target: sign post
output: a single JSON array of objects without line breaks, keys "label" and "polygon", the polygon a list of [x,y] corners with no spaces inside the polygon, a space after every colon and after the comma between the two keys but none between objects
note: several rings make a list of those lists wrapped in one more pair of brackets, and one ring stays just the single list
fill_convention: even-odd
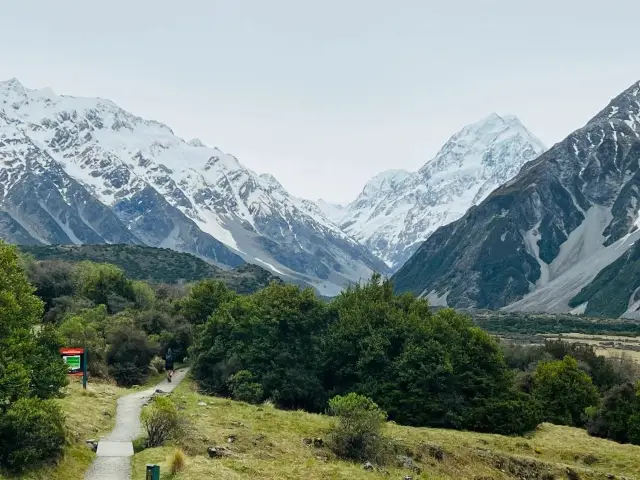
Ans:
[{"label": "sign post", "polygon": [[147,464],[146,467],[146,480],[160,480],[160,468],[158,465],[152,464]]},{"label": "sign post", "polygon": [[68,368],[68,375],[73,376],[83,376],[83,388],[86,389],[88,379],[87,364],[87,353],[84,348],[61,348],[60,353],[64,362]]}]

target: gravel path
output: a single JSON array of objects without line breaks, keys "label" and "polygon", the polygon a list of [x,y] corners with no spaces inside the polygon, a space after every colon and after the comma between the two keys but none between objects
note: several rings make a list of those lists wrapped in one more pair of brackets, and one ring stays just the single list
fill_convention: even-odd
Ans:
[{"label": "gravel path", "polygon": [[117,404],[115,428],[98,442],[97,457],[83,478],[87,480],[131,480],[131,469],[130,458],[133,454],[132,441],[140,435],[142,428],[140,420],[140,414],[142,407],[157,389],[170,393],[186,376],[188,369],[183,369],[175,372],[171,384],[165,379],[154,387],[119,398]]}]

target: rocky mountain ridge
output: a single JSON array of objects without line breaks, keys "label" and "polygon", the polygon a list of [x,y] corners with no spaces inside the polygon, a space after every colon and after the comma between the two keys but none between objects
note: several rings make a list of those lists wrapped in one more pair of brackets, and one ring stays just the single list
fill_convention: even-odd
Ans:
[{"label": "rocky mountain ridge", "polygon": [[638,201],[640,182],[640,82],[637,82],[615,98],[584,126],[523,167],[516,177],[497,189],[458,220],[440,228],[423,243],[414,255],[393,277],[398,289],[429,297],[434,304],[446,304],[451,306],[550,312],[583,311],[589,306],[585,303],[576,307],[572,301],[602,270],[622,256],[638,238]]}]

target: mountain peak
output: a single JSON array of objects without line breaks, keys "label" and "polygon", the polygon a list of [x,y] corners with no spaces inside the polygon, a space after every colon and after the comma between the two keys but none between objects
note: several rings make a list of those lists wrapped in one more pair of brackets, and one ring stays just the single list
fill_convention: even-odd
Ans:
[{"label": "mountain peak", "polygon": [[269,187],[275,189],[279,191],[284,192],[286,191],[279,181],[271,174],[267,173],[264,173],[259,175],[262,180],[264,180]]},{"label": "mountain peak", "polygon": [[633,84],[616,97],[612,99],[605,109],[601,111],[589,121],[587,125],[595,124],[603,121],[620,120],[625,122],[640,135],[640,81]]},{"label": "mountain peak", "polygon": [[24,87],[18,79],[14,77],[7,80],[1,81],[0,82],[0,89],[9,89],[14,90],[18,89],[24,91]]},{"label": "mountain peak", "polygon": [[187,142],[188,145],[193,147],[200,148],[206,148],[206,145],[198,138],[194,138]]}]

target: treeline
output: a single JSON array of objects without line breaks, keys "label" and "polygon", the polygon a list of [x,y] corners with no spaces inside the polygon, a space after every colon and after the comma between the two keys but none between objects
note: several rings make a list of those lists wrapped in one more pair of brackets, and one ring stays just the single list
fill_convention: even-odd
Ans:
[{"label": "treeline", "polygon": [[640,335],[640,322],[635,320],[597,318],[564,314],[547,314],[491,312],[477,312],[473,314],[474,323],[491,333],[502,334],[521,334],[525,335],[546,334],[576,333],[598,335],[621,335],[636,336]]}]

